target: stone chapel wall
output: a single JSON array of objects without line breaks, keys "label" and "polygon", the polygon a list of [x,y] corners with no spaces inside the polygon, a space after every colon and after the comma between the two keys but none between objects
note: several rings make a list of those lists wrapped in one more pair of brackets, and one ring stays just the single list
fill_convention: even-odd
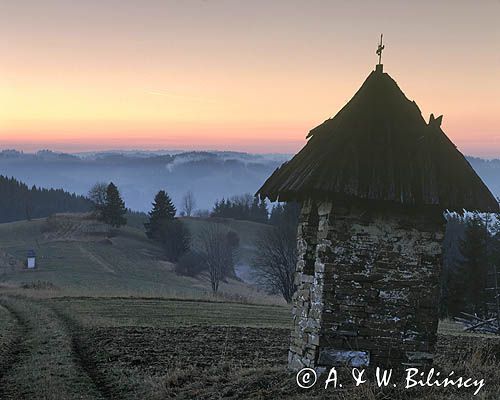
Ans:
[{"label": "stone chapel wall", "polygon": [[[444,234],[444,220],[434,215],[396,210],[368,210],[353,206],[333,206],[329,203],[321,203],[316,207],[310,202],[305,201],[298,232],[298,260],[296,278],[298,289],[294,297],[293,315],[294,319],[289,358],[289,368],[296,369],[306,366],[335,365],[374,365],[378,366],[425,365],[432,361],[437,332],[439,280],[441,265],[441,245]],[[311,275],[303,272],[312,243],[315,247],[314,271]],[[311,212],[318,212],[317,227],[309,225]]]}]

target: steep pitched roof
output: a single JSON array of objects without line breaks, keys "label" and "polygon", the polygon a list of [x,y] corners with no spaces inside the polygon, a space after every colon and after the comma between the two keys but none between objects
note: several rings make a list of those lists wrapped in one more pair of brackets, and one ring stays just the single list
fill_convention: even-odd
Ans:
[{"label": "steep pitched roof", "polygon": [[425,122],[416,103],[407,99],[394,80],[379,68],[370,74],[353,98],[332,118],[310,131],[309,140],[301,151],[275,171],[259,190],[258,194],[273,201],[278,199],[282,201],[301,200],[308,198],[324,198],[344,197],[378,201],[387,201],[410,206],[437,206],[442,209],[460,210],[498,211],[498,204],[494,197],[463,156],[440,128],[441,117]]}]

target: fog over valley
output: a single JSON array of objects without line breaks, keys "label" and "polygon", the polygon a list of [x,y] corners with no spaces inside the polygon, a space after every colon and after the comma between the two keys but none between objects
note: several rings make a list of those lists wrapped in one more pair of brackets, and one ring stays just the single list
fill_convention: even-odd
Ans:
[{"label": "fog over valley", "polygon": [[[254,193],[274,170],[292,156],[288,154],[253,154],[237,152],[209,151],[186,152],[180,151],[117,151],[80,153],[76,154],[58,153],[46,150],[35,153],[24,153],[14,150],[5,150],[0,152],[0,174],[20,180],[31,186],[51,188],[61,188],[67,191],[85,195],[94,183],[112,181],[119,187],[128,208],[139,211],[148,211],[155,193],[162,189],[168,191],[179,211],[183,195],[188,191],[193,191],[196,202],[196,209],[211,209],[217,199],[245,193]],[[472,166],[488,186],[495,196],[500,196],[500,159],[487,160],[474,157],[466,157]]]},{"label": "fog over valley", "polygon": [[90,187],[97,182],[114,182],[119,188],[128,208],[138,211],[149,211],[154,195],[161,189],[167,190],[179,210],[182,197],[188,191],[193,191],[197,209],[210,209],[216,200],[225,197],[255,192],[269,175],[291,156],[280,154],[253,154],[233,152],[206,151],[200,152],[165,151],[148,152],[138,151],[120,151],[70,154],[53,152],[45,150],[33,154],[19,152],[15,150],[5,150],[0,153],[0,175],[16,178],[29,186],[33,185],[50,188],[62,188],[67,191],[86,195]]}]

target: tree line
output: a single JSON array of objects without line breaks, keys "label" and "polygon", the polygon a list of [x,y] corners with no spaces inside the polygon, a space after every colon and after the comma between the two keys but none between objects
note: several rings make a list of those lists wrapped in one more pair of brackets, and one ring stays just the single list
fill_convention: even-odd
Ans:
[{"label": "tree line", "polygon": [[227,199],[223,198],[216,201],[212,210],[209,214],[211,217],[230,218],[238,220],[244,220],[262,223],[267,223],[274,226],[280,225],[284,219],[289,221],[293,220],[297,221],[300,210],[299,204],[294,202],[286,203],[277,203],[270,210],[265,200],[249,194],[243,194],[245,195],[233,196]]},{"label": "tree line", "polygon": [[[447,216],[447,229],[443,246],[443,271],[441,285],[440,313],[442,317],[458,315],[461,311],[484,317],[493,311],[490,305],[495,302],[495,291],[490,289],[495,288],[494,265],[500,273],[500,217],[495,217],[491,214],[472,213],[464,216],[453,214]],[[500,274],[497,277],[500,286]]]},{"label": "tree line", "polygon": [[10,178],[0,175],[0,223],[21,220],[30,220],[34,218],[42,218],[58,212],[86,212],[91,209],[92,204],[86,197],[66,192],[61,189],[51,189],[39,188],[34,185],[30,187],[14,178]]},{"label": "tree line", "polygon": [[214,217],[231,218],[239,220],[247,220],[256,222],[267,223],[268,221],[268,216],[269,212],[265,200],[260,200],[256,197],[254,197],[249,194],[238,196],[234,196],[230,198],[216,201],[210,216]]}]

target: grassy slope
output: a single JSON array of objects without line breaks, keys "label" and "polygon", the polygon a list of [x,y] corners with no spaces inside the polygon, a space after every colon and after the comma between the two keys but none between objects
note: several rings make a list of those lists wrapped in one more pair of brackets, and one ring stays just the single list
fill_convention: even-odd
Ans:
[{"label": "grassy slope", "polygon": [[[160,247],[146,238],[143,232],[137,228],[125,227],[112,239],[112,244],[103,240],[48,240],[42,233],[45,220],[34,220],[0,224],[0,249],[24,261],[26,251],[31,248],[36,249],[38,269],[34,270],[0,266],[0,284],[7,286],[18,286],[24,283],[39,281],[49,282],[58,289],[51,294],[69,295],[128,296],[200,298],[210,298],[210,285],[206,278],[191,278],[178,276],[172,271],[173,265],[162,260],[163,254]],[[279,301],[275,298],[270,298],[240,282],[232,281],[221,285],[221,296],[227,299],[256,302]],[[262,225],[241,221],[223,221],[226,225],[240,234],[242,247],[249,248],[253,237]],[[197,221],[193,219],[185,219],[195,238],[207,221]]]},{"label": "grassy slope", "polygon": [[181,292],[192,288],[192,283],[170,272],[166,274],[165,267],[154,259],[161,256],[161,249],[150,242],[137,230],[127,227],[117,237],[113,238],[113,245],[102,242],[80,241],[46,241],[40,231],[43,224],[42,220],[27,222],[19,222],[0,225],[0,248],[23,261],[26,249],[33,248],[37,251],[37,269],[33,271],[21,269],[7,271],[2,280],[11,283],[29,282],[39,280],[50,282],[60,288],[84,292],[88,291],[105,293],[111,291],[127,293],[144,292],[144,294],[168,291],[175,289]]}]

